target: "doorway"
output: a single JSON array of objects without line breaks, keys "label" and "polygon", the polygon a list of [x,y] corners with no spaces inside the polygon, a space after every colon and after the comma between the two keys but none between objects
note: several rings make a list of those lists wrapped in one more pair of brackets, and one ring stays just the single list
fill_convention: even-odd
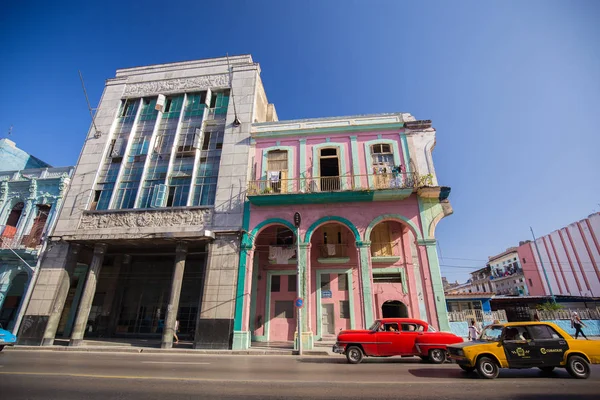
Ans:
[{"label": "doorway", "polygon": [[399,301],[393,300],[395,301],[386,301],[382,306],[382,318],[408,318],[408,311],[407,306],[403,303]]},{"label": "doorway", "polygon": [[320,157],[319,161],[320,173],[320,191],[336,191],[340,190],[340,170],[338,152],[338,148],[325,148],[320,150]]},{"label": "doorway", "polygon": [[334,304],[328,303],[330,304],[322,304],[322,326],[324,335],[335,335],[334,309]]},{"label": "doorway", "polygon": [[0,323],[5,329],[10,330],[13,328],[27,285],[29,278],[28,274],[25,272],[20,272],[13,278],[5,298],[1,309],[0,310]]}]

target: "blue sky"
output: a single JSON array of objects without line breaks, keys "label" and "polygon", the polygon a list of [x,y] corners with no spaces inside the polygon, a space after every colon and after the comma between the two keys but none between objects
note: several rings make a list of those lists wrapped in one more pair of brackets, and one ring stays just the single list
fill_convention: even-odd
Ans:
[{"label": "blue sky", "polygon": [[13,126],[12,139],[25,150],[56,166],[76,163],[90,120],[77,71],[82,70],[92,105],[97,105],[106,79],[114,76],[116,68],[247,53],[260,63],[269,101],[275,103],[280,119],[289,119],[387,112],[409,112],[419,119],[432,119],[438,135],[434,158],[440,183],[452,187],[451,201],[456,212],[437,226],[443,274],[450,279],[465,279],[471,267],[483,266],[487,257],[530,237],[530,224],[539,236],[600,210],[600,191],[598,183],[600,137],[595,118],[600,112],[600,2],[594,1],[348,1],[293,1],[136,2],[60,2],[7,0],[0,7],[0,138]]}]

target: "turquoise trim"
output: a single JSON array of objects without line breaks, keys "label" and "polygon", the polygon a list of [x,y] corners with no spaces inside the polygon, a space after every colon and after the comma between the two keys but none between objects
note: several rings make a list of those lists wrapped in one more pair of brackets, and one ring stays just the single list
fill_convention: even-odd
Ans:
[{"label": "turquoise trim", "polygon": [[351,258],[347,257],[335,257],[331,258],[318,258],[317,261],[322,264],[345,264],[349,262]]},{"label": "turquoise trim", "polygon": [[268,341],[266,336],[262,335],[258,335],[258,336],[253,335],[252,337],[252,341],[261,342],[266,342]]},{"label": "turquoise trim", "polygon": [[251,334],[251,340],[257,340],[255,335],[253,334],[256,329],[255,323],[256,319],[256,312],[257,294],[258,284],[259,262],[259,258],[254,254],[253,260],[252,283],[251,293],[250,314],[249,327]]},{"label": "turquoise trim", "polygon": [[354,298],[352,269],[320,269],[316,270],[316,295],[317,329],[317,333],[313,340],[321,340],[322,336],[322,318],[321,295],[321,274],[335,274],[346,273],[348,285],[348,291],[350,314],[350,323],[351,329],[355,329],[356,325],[354,305]]},{"label": "turquoise trim", "polygon": [[[306,178],[306,147],[307,139],[299,139],[299,173],[298,175],[300,178]],[[301,185],[300,189],[303,191],[306,189],[306,179],[301,179],[300,183]]]},{"label": "turquoise trim", "polygon": [[[246,271],[247,253],[248,247],[241,245],[248,241],[243,239],[248,235],[244,233],[240,245],[239,267],[238,270],[235,313],[234,324],[234,331],[242,331],[244,303],[244,295]],[[242,225],[244,232],[246,232],[249,227],[250,217],[250,203],[247,201],[244,202],[244,212]]]},{"label": "turquoise trim", "polygon": [[350,202],[368,202],[383,201],[402,200],[409,197],[413,192],[412,188],[404,189],[391,189],[372,191],[374,190],[357,191],[329,192],[303,193],[270,194],[266,195],[247,195],[248,199],[253,205],[260,206],[276,206],[287,205],[310,204],[320,204]]},{"label": "turquoise trim", "polygon": [[270,218],[260,223],[254,228],[250,234],[252,243],[253,243],[256,237],[263,228],[269,225],[283,225],[290,229],[291,231],[295,233],[296,229],[292,223],[284,219],[280,218]]},{"label": "turquoise trim", "polygon": [[267,283],[266,296],[264,324],[266,341],[268,342],[270,338],[270,321],[271,317],[270,315],[271,279],[273,275],[296,275],[296,271],[286,270],[271,270],[267,272]]},{"label": "turquoise trim", "polygon": [[[339,173],[340,176],[346,176],[347,174],[346,167],[347,169],[346,160],[346,148],[345,143],[327,142],[313,145],[312,149],[313,155],[312,178],[321,177],[320,172],[320,150],[324,148],[338,148],[339,166],[340,164]],[[347,189],[346,179],[340,178],[341,184],[341,189],[343,190]]]},{"label": "turquoise trim", "polygon": [[234,331],[233,336],[232,346],[232,350],[240,350],[249,349],[251,346],[251,341],[250,332],[246,331]]},{"label": "turquoise trim", "polygon": [[399,256],[381,256],[377,257],[371,256],[372,263],[382,263],[393,264],[399,261],[402,258]]},{"label": "turquoise trim", "polygon": [[407,137],[405,133],[399,133],[402,142],[403,152],[405,163],[406,173],[411,173],[410,158],[409,148],[408,146]]},{"label": "turquoise trim", "polygon": [[386,123],[384,124],[369,124],[353,126],[346,126],[333,128],[329,127],[309,129],[296,129],[274,132],[273,131],[269,132],[254,133],[253,138],[272,138],[294,136],[304,136],[331,133],[361,132],[376,131],[392,131],[397,129],[401,129],[404,127],[404,123]]},{"label": "turquoise trim", "polygon": [[288,152],[288,158],[287,162],[288,166],[288,184],[288,191],[294,191],[293,183],[292,179],[296,177],[294,167],[294,146],[283,146],[277,145],[262,149],[262,151],[261,180],[268,180],[267,173],[267,169],[268,152],[275,150],[284,150]]},{"label": "turquoise trim", "polygon": [[361,183],[360,182],[360,165],[358,153],[358,147],[357,136],[350,136],[351,142],[352,165],[354,177],[354,184],[355,188],[359,188]]},{"label": "turquoise trim", "polygon": [[422,235],[419,229],[416,224],[400,214],[386,214],[380,216],[376,218],[370,223],[365,232],[365,240],[369,240],[373,228],[379,223],[383,221],[392,220],[396,220],[404,223],[408,225],[416,236],[417,240],[422,240]]},{"label": "turquoise trim", "polygon": [[372,189],[374,189],[373,179],[372,164],[371,146],[377,144],[391,144],[393,148],[393,155],[395,167],[401,164],[400,153],[398,143],[398,141],[390,139],[376,139],[364,143],[365,151],[365,163],[366,171],[368,179],[369,187]]},{"label": "turquoise trim", "polygon": [[338,222],[344,225],[350,229],[353,233],[356,241],[361,241],[360,235],[356,227],[353,223],[346,219],[342,217],[334,216],[327,216],[321,218],[313,223],[307,231],[305,235],[304,243],[310,243],[311,237],[314,231],[321,225],[327,222]]},{"label": "turquoise trim", "polygon": [[408,295],[408,290],[406,278],[406,270],[403,268],[397,267],[393,267],[395,268],[384,268],[372,269],[372,274],[375,275],[379,274],[396,273],[400,273],[401,275],[403,293]]}]

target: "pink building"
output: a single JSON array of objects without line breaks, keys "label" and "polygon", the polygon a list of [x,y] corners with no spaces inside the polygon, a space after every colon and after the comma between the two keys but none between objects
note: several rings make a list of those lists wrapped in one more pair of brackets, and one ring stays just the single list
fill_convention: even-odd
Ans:
[{"label": "pink building", "polygon": [[[451,189],[438,186],[431,153],[435,144],[435,133],[430,121],[417,121],[408,113],[346,117],[257,123],[252,127],[248,192],[245,206],[244,237],[240,259],[233,348],[249,348],[252,342],[292,342],[296,336],[297,311],[293,301],[299,297],[304,300],[301,325],[304,348],[311,348],[316,340],[332,339],[341,329],[369,327],[377,317],[419,317],[439,329],[449,330],[444,294],[436,248],[435,227],[443,217],[453,212],[447,198]],[[293,223],[296,211],[302,216],[298,231]]]},{"label": "pink building", "polygon": [[[527,283],[531,295],[567,295],[600,297],[600,213],[595,213],[586,218],[537,239],[538,254],[535,244],[530,241],[522,242],[518,249],[518,253]],[[544,272],[544,268],[547,276],[547,281]],[[547,287],[549,282],[551,289]]]}]

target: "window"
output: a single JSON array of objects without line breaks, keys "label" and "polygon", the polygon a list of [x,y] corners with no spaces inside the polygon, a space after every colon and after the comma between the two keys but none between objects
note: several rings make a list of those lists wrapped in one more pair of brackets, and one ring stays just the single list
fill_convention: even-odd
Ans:
[{"label": "window", "polygon": [[340,318],[345,319],[349,319],[350,317],[350,312],[349,301],[347,300],[342,300],[339,302],[340,310]]},{"label": "window", "polygon": [[516,327],[506,327],[504,331],[504,340],[510,341],[514,341],[531,340],[529,333],[527,331],[526,327],[520,326]]},{"label": "window", "polygon": [[396,323],[389,323],[382,325],[380,328],[380,330],[388,332],[398,332],[399,330],[398,324]]},{"label": "window", "polygon": [[[272,150],[267,153],[267,178],[270,182],[270,187],[274,192],[279,193],[286,190],[287,186],[288,172],[288,152],[285,150]],[[285,181],[285,185],[282,185],[281,180]]]},{"label": "window", "polygon": [[281,318],[290,319],[294,318],[294,306],[293,301],[275,301],[275,313],[274,317],[277,318]]},{"label": "window", "polygon": [[402,281],[402,277],[401,273],[376,273],[378,274],[373,274],[373,283],[401,283]]},{"label": "window", "polygon": [[297,290],[297,280],[296,275],[288,275],[287,277],[288,283],[288,292],[296,292]]},{"label": "window", "polygon": [[394,167],[394,161],[392,149],[390,144],[376,144],[371,146],[372,164],[372,169],[374,174],[385,174],[383,175],[391,174]]},{"label": "window", "polygon": [[371,255],[374,257],[393,256],[392,248],[390,227],[388,223],[382,222],[374,227],[371,234]]},{"label": "window", "polygon": [[330,275],[328,274],[322,274],[321,277],[321,290],[330,290]]},{"label": "window", "polygon": [[280,292],[280,277],[279,275],[275,275],[271,277],[271,292]]},{"label": "window", "polygon": [[529,284],[529,286],[533,287],[532,279],[530,278],[528,278]]},{"label": "window", "polygon": [[338,290],[341,291],[346,291],[348,290],[348,286],[347,275],[345,274],[338,274],[338,279],[337,277],[338,283]]},{"label": "window", "polygon": [[562,339],[561,335],[557,332],[551,327],[546,325],[537,325],[533,326],[528,326],[531,333],[533,340],[543,340]]},{"label": "window", "polygon": [[[402,328],[402,331],[408,332],[412,332],[419,331],[419,326],[415,325],[417,324],[407,323],[403,323],[405,324],[401,324]],[[423,330],[422,326],[421,328],[420,326],[420,330]]]},{"label": "window", "polygon": [[524,263],[526,263],[526,259],[524,257],[522,261]]}]

